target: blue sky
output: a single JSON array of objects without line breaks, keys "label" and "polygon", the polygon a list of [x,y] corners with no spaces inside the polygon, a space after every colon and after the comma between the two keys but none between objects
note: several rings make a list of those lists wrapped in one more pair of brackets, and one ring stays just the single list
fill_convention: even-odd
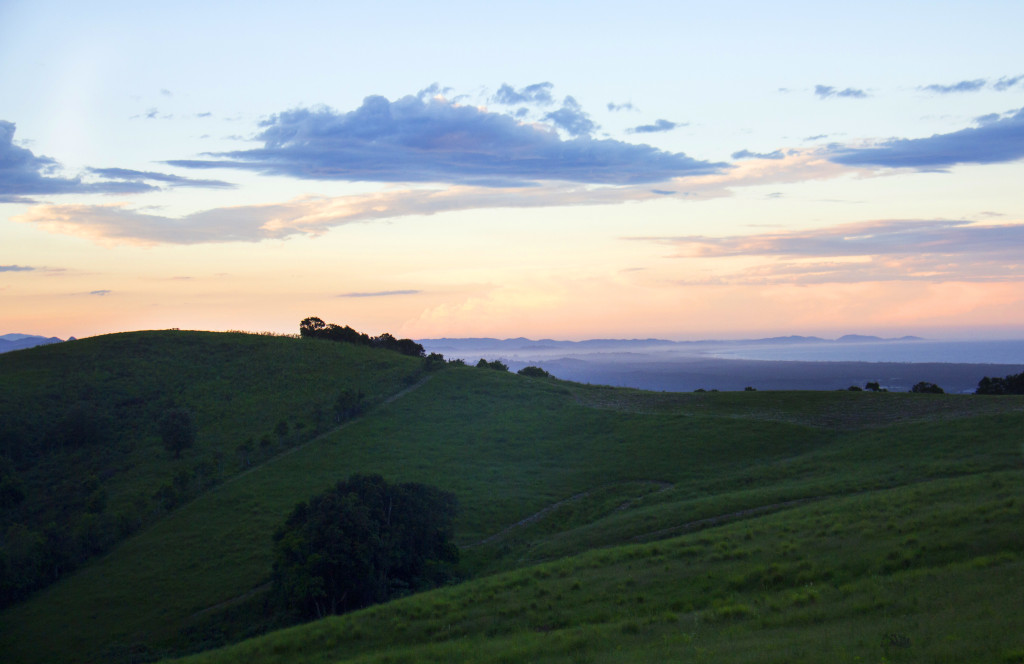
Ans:
[{"label": "blue sky", "polygon": [[1024,233],[1024,46],[1019,38],[1024,6],[1019,2],[793,3],[524,3],[490,7],[458,2],[350,6],[337,3],[138,3],[0,2],[0,306],[6,331],[65,336],[159,327],[292,331],[299,319],[313,314],[374,333],[386,330],[405,336],[696,337],[844,333],[1018,336],[1024,331],[1021,243]]}]

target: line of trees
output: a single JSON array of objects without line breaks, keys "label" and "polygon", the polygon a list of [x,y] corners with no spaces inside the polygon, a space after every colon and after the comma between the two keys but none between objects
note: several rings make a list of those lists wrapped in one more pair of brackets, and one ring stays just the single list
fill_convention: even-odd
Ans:
[{"label": "line of trees", "polygon": [[1011,375],[1002,378],[996,377],[991,378],[986,376],[981,379],[975,394],[993,395],[1016,394],[1024,394],[1024,372],[1019,374]]},{"label": "line of trees", "polygon": [[349,326],[341,326],[332,323],[328,323],[317,317],[307,317],[301,321],[299,331],[301,337],[323,339],[391,350],[406,355],[416,357],[426,357],[426,352],[422,345],[410,339],[398,339],[389,333],[385,332],[378,336],[372,337],[364,333],[360,333]]}]

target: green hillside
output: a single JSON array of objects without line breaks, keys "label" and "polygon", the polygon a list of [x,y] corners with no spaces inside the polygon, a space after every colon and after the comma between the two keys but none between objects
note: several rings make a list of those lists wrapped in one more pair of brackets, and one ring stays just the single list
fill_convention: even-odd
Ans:
[{"label": "green hillside", "polygon": [[[257,335],[166,331],[108,335],[0,355],[0,497],[4,502],[0,522],[0,608],[39,587],[47,585],[133,533],[164,518],[177,507],[260,462],[303,443],[339,424],[336,402],[341,391],[363,393],[366,407],[377,403],[419,378],[420,360],[349,345]],[[173,408],[187,411],[196,425],[195,443],[176,458],[164,448],[159,431],[160,416]]]},{"label": "green hillside", "polygon": [[[295,504],[357,472],[434,485],[457,495],[461,508],[454,531],[463,556],[462,583],[272,634],[197,656],[195,661],[291,662],[296,661],[1023,661],[1024,621],[1018,609],[1024,566],[1023,398],[836,392],[651,393],[527,378],[485,368],[452,367],[424,375],[417,359],[329,342],[234,335],[197,336],[196,345],[224,346],[225,361],[182,379],[174,363],[152,364],[142,355],[155,384],[224,384],[237,393],[228,404],[214,386],[191,393],[201,428],[193,454],[238,444],[232,430],[257,437],[292,416],[312,429],[312,413],[354,384],[379,405],[344,425],[253,460],[251,467],[213,484],[66,578],[0,614],[0,651],[5,662],[139,661],[200,650],[274,627],[263,608],[270,577],[271,535]],[[157,473],[145,480],[126,471],[124,482],[155,490],[165,479]],[[266,377],[264,357],[277,358],[281,385]],[[173,338],[147,333],[133,339],[169,344]],[[87,362],[68,344],[69,357],[51,363]],[[150,434],[150,456],[169,455]]]}]

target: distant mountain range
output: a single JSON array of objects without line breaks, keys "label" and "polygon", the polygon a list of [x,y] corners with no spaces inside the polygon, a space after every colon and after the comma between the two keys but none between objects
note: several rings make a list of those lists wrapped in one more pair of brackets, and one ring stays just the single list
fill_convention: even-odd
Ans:
[{"label": "distant mountain range", "polygon": [[755,339],[676,341],[660,339],[594,339],[579,341],[565,341],[548,339],[534,340],[522,337],[505,339],[487,338],[453,338],[421,339],[416,341],[431,349],[466,349],[504,351],[569,350],[592,350],[603,349],[625,351],[636,348],[649,349],[660,347],[664,349],[673,348],[691,348],[699,346],[717,346],[737,344],[748,345],[793,344],[826,344],[923,341],[922,337],[906,336],[895,338],[886,338],[870,335],[848,334],[833,340],[812,336],[802,336],[796,335]]},{"label": "distant mountain range", "polygon": [[0,335],[0,353],[29,348],[36,346],[62,342],[62,339],[55,337],[45,337],[41,336],[15,333]]}]

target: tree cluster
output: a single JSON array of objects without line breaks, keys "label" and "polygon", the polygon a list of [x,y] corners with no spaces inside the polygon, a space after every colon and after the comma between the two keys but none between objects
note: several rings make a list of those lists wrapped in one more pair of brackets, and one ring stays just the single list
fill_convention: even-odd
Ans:
[{"label": "tree cluster", "polygon": [[500,371],[508,371],[508,366],[499,360],[494,360],[489,362],[485,359],[481,358],[475,367],[480,368],[488,368]]},{"label": "tree cluster", "polygon": [[979,383],[975,394],[992,395],[1024,394],[1024,372],[1019,374],[1011,375],[1002,378],[996,377],[983,377]]},{"label": "tree cluster", "polygon": [[356,609],[443,583],[458,559],[458,550],[451,541],[457,505],[455,495],[436,488],[416,483],[388,484],[380,475],[357,475],[306,502],[296,506],[285,523],[274,535],[273,581],[277,600],[304,618],[315,618]]},{"label": "tree cluster", "polygon": [[359,332],[348,326],[342,326],[325,323],[322,319],[315,317],[307,317],[300,322],[300,336],[306,338],[318,338],[390,350],[414,357],[425,357],[426,353],[422,345],[410,339],[397,339],[392,335],[386,332],[374,337]]},{"label": "tree cluster", "polygon": [[911,392],[916,393],[944,394],[944,390],[939,386],[933,383],[922,381],[916,384],[911,388]]}]

